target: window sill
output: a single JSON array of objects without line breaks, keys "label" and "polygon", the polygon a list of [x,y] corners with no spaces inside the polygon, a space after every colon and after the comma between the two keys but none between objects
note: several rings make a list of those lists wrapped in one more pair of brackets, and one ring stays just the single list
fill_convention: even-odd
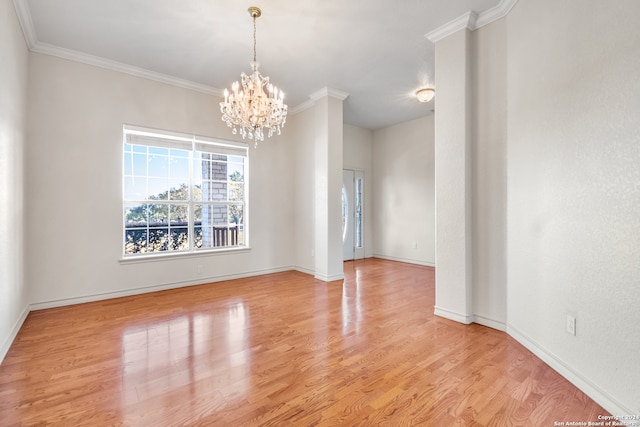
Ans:
[{"label": "window sill", "polygon": [[123,257],[119,259],[119,264],[130,264],[162,261],[180,259],[214,256],[249,252],[252,248],[245,246],[241,247],[223,249],[205,250],[194,252],[166,253],[157,253],[145,255],[135,255]]}]

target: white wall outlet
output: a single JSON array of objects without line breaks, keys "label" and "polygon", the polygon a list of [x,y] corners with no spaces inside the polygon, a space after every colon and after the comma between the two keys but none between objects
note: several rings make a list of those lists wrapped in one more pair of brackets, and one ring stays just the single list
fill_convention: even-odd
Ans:
[{"label": "white wall outlet", "polygon": [[576,334],[576,321],[575,317],[568,315],[566,317],[566,329],[568,333],[575,336]]},{"label": "white wall outlet", "polygon": [[199,275],[203,274],[203,265],[201,264],[197,264],[196,269],[197,274]]}]

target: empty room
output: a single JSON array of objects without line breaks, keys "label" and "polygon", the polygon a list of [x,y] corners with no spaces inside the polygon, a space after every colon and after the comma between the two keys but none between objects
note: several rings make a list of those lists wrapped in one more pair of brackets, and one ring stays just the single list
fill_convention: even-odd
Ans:
[{"label": "empty room", "polygon": [[640,425],[640,25],[639,1],[497,0],[326,2],[199,0],[188,1],[0,0],[0,317],[0,426],[41,425],[397,426],[503,426]]}]

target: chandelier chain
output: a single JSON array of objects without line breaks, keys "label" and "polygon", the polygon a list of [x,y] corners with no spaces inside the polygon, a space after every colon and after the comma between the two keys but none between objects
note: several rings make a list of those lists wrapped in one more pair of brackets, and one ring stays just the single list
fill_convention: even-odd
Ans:
[{"label": "chandelier chain", "polygon": [[253,58],[253,62],[256,63],[257,61],[257,50],[256,45],[257,47],[256,36],[256,17],[254,13],[253,18],[253,44],[253,54],[254,52]]}]

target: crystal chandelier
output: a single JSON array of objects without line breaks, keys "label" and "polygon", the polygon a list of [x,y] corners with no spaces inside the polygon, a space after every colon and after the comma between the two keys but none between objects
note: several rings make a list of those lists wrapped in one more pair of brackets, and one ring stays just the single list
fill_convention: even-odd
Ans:
[{"label": "crystal chandelier", "polygon": [[283,101],[284,93],[269,82],[269,77],[262,76],[257,69],[259,65],[256,59],[256,19],[261,16],[261,9],[252,6],[247,9],[253,20],[253,49],[254,55],[251,63],[252,75],[241,74],[241,84],[237,81],[232,84],[231,91],[224,89],[224,102],[219,103],[222,116],[222,120],[231,128],[234,135],[239,131],[243,139],[254,140],[256,147],[258,142],[264,140],[265,128],[269,138],[275,133],[281,135],[281,128],[285,125],[288,107]]}]

